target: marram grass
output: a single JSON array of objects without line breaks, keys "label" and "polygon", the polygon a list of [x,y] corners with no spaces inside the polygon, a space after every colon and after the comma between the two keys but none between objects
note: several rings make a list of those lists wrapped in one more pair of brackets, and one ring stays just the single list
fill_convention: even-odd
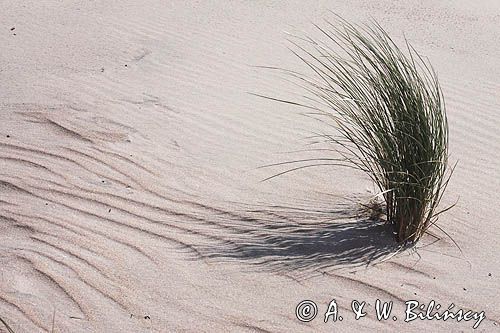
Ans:
[{"label": "marram grass", "polygon": [[404,52],[397,46],[379,24],[374,23],[370,26],[356,26],[339,18],[333,23],[326,21],[325,27],[315,26],[327,42],[321,42],[309,37],[293,43],[292,52],[309,67],[313,76],[285,71],[294,77],[309,94],[305,96],[310,102],[302,103],[276,99],[282,102],[303,106],[311,110],[310,115],[326,117],[326,122],[335,129],[335,133],[322,135],[327,141],[334,144],[336,155],[332,157],[288,162],[315,161],[311,166],[328,164],[350,166],[363,171],[374,181],[385,201],[386,220],[392,227],[397,243],[413,243],[419,240],[429,227],[435,223],[440,213],[437,209],[451,174],[447,172],[448,160],[448,128],[443,95],[435,72],[430,64],[426,61],[406,42]]}]

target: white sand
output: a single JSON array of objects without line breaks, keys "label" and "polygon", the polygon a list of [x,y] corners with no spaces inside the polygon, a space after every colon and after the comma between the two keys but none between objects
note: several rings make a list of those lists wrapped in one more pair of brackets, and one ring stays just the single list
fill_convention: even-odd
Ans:
[{"label": "white sand", "polygon": [[[426,303],[434,299],[445,308],[452,303],[465,310],[485,311],[486,318],[476,331],[500,331],[500,233],[498,228],[500,175],[500,1],[423,1],[420,5],[397,1],[240,1],[68,1],[26,1],[2,0],[0,8],[0,316],[17,332],[81,332],[209,332],[424,331],[431,332],[472,331],[473,322],[404,320],[404,301],[414,299]],[[407,252],[377,265],[366,263],[382,260],[391,242],[380,228],[348,217],[354,206],[343,198],[366,198],[370,183],[356,171],[329,167],[298,171],[261,184],[261,180],[284,169],[256,169],[265,164],[320,155],[285,152],[307,148],[305,137],[322,129],[319,123],[301,116],[298,109],[248,95],[248,91],[286,97],[297,91],[274,74],[251,66],[262,65],[298,69],[302,66],[287,49],[284,32],[314,34],[311,23],[328,17],[328,8],[355,22],[366,22],[370,16],[378,20],[400,44],[404,34],[420,53],[427,55],[438,72],[448,108],[452,162],[460,160],[442,206],[461,198],[455,208],[441,217],[439,225],[460,245],[462,252],[438,228],[432,231],[441,238],[425,237],[418,252]],[[303,299],[315,300],[320,310],[316,320],[301,324],[295,317],[295,306]],[[376,298],[395,301],[397,320],[377,321],[373,309]],[[328,302],[336,298],[344,321],[326,324],[322,321]],[[368,301],[366,318],[355,321],[349,307],[353,299]]]}]

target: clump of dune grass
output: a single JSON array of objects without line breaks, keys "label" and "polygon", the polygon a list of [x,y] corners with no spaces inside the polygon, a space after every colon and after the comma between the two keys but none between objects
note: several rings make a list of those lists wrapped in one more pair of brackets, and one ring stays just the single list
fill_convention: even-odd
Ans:
[{"label": "clump of dune grass", "polygon": [[437,209],[451,174],[447,172],[448,162],[448,128],[443,96],[436,73],[430,64],[407,43],[402,51],[378,23],[360,26],[351,24],[338,17],[334,23],[327,21],[324,27],[316,26],[325,41],[321,42],[310,37],[292,39],[292,52],[309,67],[312,76],[286,70],[308,92],[305,103],[271,98],[278,101],[305,107],[311,110],[307,114],[314,117],[320,116],[335,129],[334,133],[322,134],[325,141],[334,144],[335,156],[330,157],[286,162],[277,164],[313,162],[313,164],[293,168],[279,174],[306,167],[321,165],[338,165],[354,167],[366,173],[379,188],[379,196],[384,198],[386,221],[392,226],[396,241],[400,243],[412,243],[418,241],[428,228],[436,222],[440,213]]}]

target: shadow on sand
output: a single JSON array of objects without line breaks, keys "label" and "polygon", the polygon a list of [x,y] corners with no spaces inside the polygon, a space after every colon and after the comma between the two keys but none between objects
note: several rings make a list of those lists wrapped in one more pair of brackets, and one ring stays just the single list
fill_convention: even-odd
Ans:
[{"label": "shadow on sand", "polygon": [[291,273],[303,275],[308,275],[327,270],[365,266],[396,251],[397,247],[388,226],[382,221],[374,221],[363,215],[358,206],[351,204],[336,205],[335,209],[301,208],[281,206],[266,206],[245,210],[244,224],[233,225],[234,234],[227,238],[228,242],[221,246],[207,248],[203,251],[207,258],[225,261],[232,260],[245,261],[258,266],[258,268],[286,274]]}]

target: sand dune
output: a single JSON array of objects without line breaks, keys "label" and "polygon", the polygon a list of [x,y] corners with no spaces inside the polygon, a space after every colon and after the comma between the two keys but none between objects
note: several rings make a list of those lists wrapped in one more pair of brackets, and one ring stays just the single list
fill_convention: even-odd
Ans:
[{"label": "sand dune", "polygon": [[[0,271],[0,316],[17,332],[260,332],[373,331],[472,331],[473,321],[403,321],[405,300],[436,301],[446,308],[452,303],[463,310],[485,311],[486,318],[476,331],[500,332],[499,277],[500,232],[496,226],[500,210],[496,191],[500,188],[500,64],[500,6],[498,1],[424,1],[418,4],[395,1],[348,1],[341,4],[327,1],[232,1],[208,2],[186,1],[42,1],[24,2],[5,0],[0,3]],[[358,23],[375,17],[399,43],[405,37],[432,62],[439,74],[449,113],[451,162],[459,161],[443,205],[459,200],[456,207],[441,217],[439,225],[452,239],[436,228],[415,249],[392,256],[395,248],[383,225],[367,221],[356,202],[366,200],[373,188],[365,176],[351,170],[328,167],[303,170],[260,182],[284,168],[258,168],[264,165],[292,159],[322,156],[320,152],[305,152],[310,134],[323,129],[322,124],[301,115],[298,109],[256,97],[250,92],[290,98],[301,92],[274,73],[254,67],[260,65],[299,69],[303,67],[287,48],[285,32],[315,34],[311,23],[329,16],[328,9]],[[295,318],[295,306],[304,299],[318,303],[319,316],[307,324]],[[377,321],[373,309],[376,299],[394,302],[398,320]],[[336,298],[343,321],[323,323],[323,316],[330,301]],[[350,307],[353,300],[366,301],[369,315],[356,321]]]}]

